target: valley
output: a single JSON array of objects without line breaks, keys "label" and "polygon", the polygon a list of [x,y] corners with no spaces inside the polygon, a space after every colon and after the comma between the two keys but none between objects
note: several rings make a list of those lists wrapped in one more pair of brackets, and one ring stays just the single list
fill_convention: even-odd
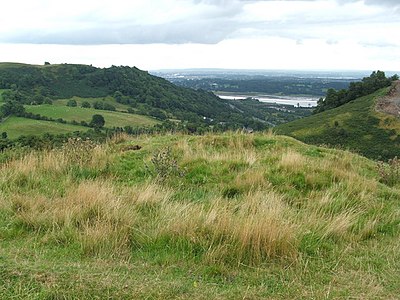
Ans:
[{"label": "valley", "polygon": [[[109,299],[290,299],[331,298],[394,299],[399,293],[400,202],[399,119],[384,108],[396,104],[399,83],[379,72],[348,84],[348,88],[337,91],[329,88],[325,98],[318,100],[314,108],[307,105],[267,103],[253,98],[263,93],[245,93],[223,92],[222,95],[253,95],[242,99],[222,99],[207,91],[175,86],[166,80],[131,67],[114,67],[103,69],[82,65],[37,66],[18,64],[0,64],[1,103],[0,148],[0,299],[102,299],[106,294]],[[311,95],[282,95],[272,95],[278,99],[316,99]]]}]

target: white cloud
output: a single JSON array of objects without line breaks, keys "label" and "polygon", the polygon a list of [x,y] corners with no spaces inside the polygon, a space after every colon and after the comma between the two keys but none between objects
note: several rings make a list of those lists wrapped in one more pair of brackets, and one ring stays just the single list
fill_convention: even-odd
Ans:
[{"label": "white cloud", "polygon": [[291,68],[324,69],[328,68],[365,69],[382,68],[400,70],[400,59],[392,53],[400,53],[400,42],[396,38],[400,30],[399,1],[389,0],[305,0],[281,0],[136,0],[132,1],[118,0],[53,1],[47,0],[14,0],[3,4],[0,24],[0,61],[9,60],[40,63],[44,61],[90,63],[101,66],[115,64],[134,65],[146,69],[192,67],[255,68]]}]

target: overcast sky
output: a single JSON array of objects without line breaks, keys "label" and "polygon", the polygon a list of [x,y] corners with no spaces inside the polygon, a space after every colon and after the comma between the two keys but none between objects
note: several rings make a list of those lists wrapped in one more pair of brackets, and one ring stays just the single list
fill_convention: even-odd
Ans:
[{"label": "overcast sky", "polygon": [[2,2],[0,25],[0,61],[11,61],[41,64],[45,61],[53,63],[83,63],[103,67],[114,65],[127,65],[149,70],[172,68],[301,69],[327,70],[331,69],[400,71],[400,0],[310,0],[306,1],[296,0],[281,1],[277,0],[97,0],[13,0]]}]

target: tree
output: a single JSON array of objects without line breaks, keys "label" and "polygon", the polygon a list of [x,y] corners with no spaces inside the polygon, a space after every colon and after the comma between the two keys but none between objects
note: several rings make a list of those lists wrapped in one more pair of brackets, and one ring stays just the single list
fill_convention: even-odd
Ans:
[{"label": "tree", "polygon": [[3,104],[0,108],[0,117],[6,117],[10,115],[17,115],[17,116],[21,115],[25,113],[25,110],[22,104],[15,101],[7,101],[7,102]]},{"label": "tree", "polygon": [[123,94],[119,91],[117,91],[114,93],[114,97],[117,102],[121,103],[123,98]]},{"label": "tree", "polygon": [[91,106],[89,102],[88,101],[84,101],[81,105],[82,108],[90,108]]},{"label": "tree", "polygon": [[2,132],[1,137],[3,139],[7,139],[8,135],[7,136],[7,132]]},{"label": "tree", "polygon": [[105,121],[103,116],[99,114],[96,114],[92,116],[92,119],[89,125],[92,127],[100,129],[101,128],[105,125]]},{"label": "tree", "polygon": [[76,100],[72,99],[70,99],[69,101],[68,99],[67,106],[72,107],[76,107],[77,105],[77,104]]}]

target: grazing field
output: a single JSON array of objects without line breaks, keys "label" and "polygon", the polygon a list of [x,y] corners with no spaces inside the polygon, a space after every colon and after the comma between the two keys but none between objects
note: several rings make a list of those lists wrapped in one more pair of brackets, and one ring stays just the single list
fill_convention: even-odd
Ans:
[{"label": "grazing field", "polygon": [[74,120],[78,122],[85,121],[90,124],[91,119],[94,114],[100,114],[104,117],[105,121],[105,127],[122,127],[130,125],[131,126],[151,126],[156,124],[159,122],[154,119],[145,116],[125,113],[108,111],[98,110],[91,108],[72,107],[64,106],[51,105],[45,104],[46,105],[25,106],[26,111],[31,113],[38,114],[56,119],[61,118],[67,121],[72,121]]},{"label": "grazing field", "polygon": [[25,118],[11,116],[7,118],[4,122],[0,123],[0,132],[6,132],[9,139],[17,138],[22,135],[41,135],[45,133],[58,134],[63,134],[76,131],[87,131],[88,127],[70,125],[47,121],[29,119]]},{"label": "grazing field", "polygon": [[396,299],[400,293],[400,178],[388,182],[384,171],[379,173],[375,162],[349,152],[306,145],[291,138],[266,133],[254,134],[227,133],[219,135],[192,136],[178,135],[128,137],[120,135],[99,146],[89,141],[71,141],[60,149],[40,152],[15,151],[1,154],[0,191],[0,299],[290,299]]},{"label": "grazing field", "polygon": [[92,107],[95,102],[97,102],[106,103],[112,105],[116,108],[117,111],[121,111],[126,112],[130,106],[119,103],[113,98],[109,96],[105,97],[97,98],[86,98],[76,97],[76,96],[69,99],[65,99],[55,100],[53,101],[53,105],[58,106],[66,106],[69,100],[74,99],[77,103],[77,107],[81,107],[82,103],[85,102],[89,102]]}]

